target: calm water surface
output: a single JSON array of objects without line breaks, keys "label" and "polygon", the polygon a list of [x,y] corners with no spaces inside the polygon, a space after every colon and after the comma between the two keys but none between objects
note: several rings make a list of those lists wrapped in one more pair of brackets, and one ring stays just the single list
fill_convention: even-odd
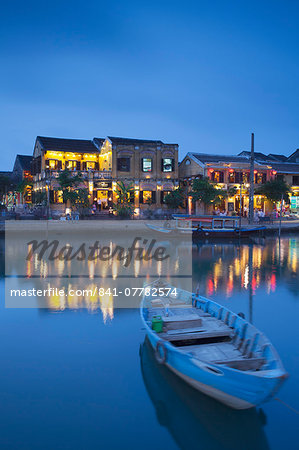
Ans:
[{"label": "calm water surface", "polygon": [[290,236],[282,238],[280,246],[276,238],[257,245],[201,245],[193,250],[193,288],[199,287],[200,292],[237,312],[241,312],[268,336],[276,347],[290,376],[279,394],[280,401],[274,400],[257,409],[236,412],[196,392],[155,362],[142,330],[138,309],[115,309],[111,300],[89,310],[77,308],[63,310],[58,304],[50,303],[48,309],[4,309],[4,278],[1,279],[1,303],[0,326],[1,343],[0,399],[0,449],[51,449],[56,448],[85,449],[89,448],[174,449],[298,449],[298,434],[299,416],[282,403],[283,402],[299,410],[299,383],[298,320],[299,316],[298,273],[299,237]]}]

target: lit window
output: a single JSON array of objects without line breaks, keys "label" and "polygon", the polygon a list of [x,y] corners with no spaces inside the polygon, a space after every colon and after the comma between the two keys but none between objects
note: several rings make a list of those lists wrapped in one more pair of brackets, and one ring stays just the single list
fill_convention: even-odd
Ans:
[{"label": "lit window", "polygon": [[56,160],[49,160],[49,167],[51,170],[55,170],[57,169],[57,165],[58,161]]},{"label": "lit window", "polygon": [[63,203],[63,192],[60,190],[56,191],[54,191],[54,202],[57,203]]},{"label": "lit window", "polygon": [[211,174],[211,178],[213,182],[219,183],[223,183],[224,181],[224,176],[223,172],[219,171],[213,171]]},{"label": "lit window", "polygon": [[243,172],[242,177],[243,175],[243,183],[249,183],[249,179],[250,175],[248,172]]},{"label": "lit window", "polygon": [[152,172],[152,159],[150,158],[142,158],[142,171],[145,172]]},{"label": "lit window", "polygon": [[257,173],[255,177],[255,183],[258,184],[262,184],[263,182],[263,174],[261,173]]},{"label": "lit window", "polygon": [[87,170],[91,169],[95,169],[95,162],[87,161],[86,162],[86,168]]},{"label": "lit window", "polygon": [[229,172],[229,183],[235,183],[235,177],[236,179],[235,174],[235,172],[233,171],[234,172]]},{"label": "lit window", "polygon": [[162,161],[162,172],[172,172],[174,169],[174,159],[172,158],[163,158]]},{"label": "lit window", "polygon": [[143,191],[143,203],[146,203],[151,202],[152,198],[152,191]]},{"label": "lit window", "polygon": [[161,191],[161,202],[162,204],[165,203],[165,197],[172,192],[170,191]]},{"label": "lit window", "polygon": [[80,164],[79,160],[78,162],[73,160],[69,160],[68,162],[67,160],[67,169],[72,170],[72,171],[77,170],[78,164]]}]

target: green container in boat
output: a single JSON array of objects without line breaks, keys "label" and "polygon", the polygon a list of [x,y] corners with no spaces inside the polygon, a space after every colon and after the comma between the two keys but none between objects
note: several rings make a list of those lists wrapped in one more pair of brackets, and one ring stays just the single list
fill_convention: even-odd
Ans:
[{"label": "green container in boat", "polygon": [[155,332],[159,333],[163,331],[163,321],[161,316],[153,316],[152,321],[152,328]]}]

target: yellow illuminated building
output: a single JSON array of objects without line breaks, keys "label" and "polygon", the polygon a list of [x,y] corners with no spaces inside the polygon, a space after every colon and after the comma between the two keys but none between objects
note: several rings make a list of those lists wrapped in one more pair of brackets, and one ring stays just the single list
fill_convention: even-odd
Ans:
[{"label": "yellow illuminated building", "polygon": [[60,172],[66,169],[75,174],[80,172],[82,176],[82,186],[77,186],[88,190],[90,205],[94,204],[97,210],[108,213],[116,199],[117,182],[121,181],[126,185],[133,185],[135,193],[131,200],[137,214],[143,209],[147,209],[152,205],[159,208],[164,207],[164,199],[165,195],[179,186],[178,177],[178,144],[166,144],[161,141],[154,141],[109,137],[105,139],[95,138],[91,140],[63,139],[37,136],[35,144],[32,167],[33,178],[34,182],[33,195],[44,192],[48,195],[49,189],[49,198],[52,209],[59,209],[59,205],[63,206],[62,192],[57,179]]}]

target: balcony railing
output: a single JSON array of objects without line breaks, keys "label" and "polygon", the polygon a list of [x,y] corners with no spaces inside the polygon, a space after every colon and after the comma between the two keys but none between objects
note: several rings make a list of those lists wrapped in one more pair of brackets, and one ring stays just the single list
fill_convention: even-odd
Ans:
[{"label": "balcony railing", "polygon": [[[93,180],[91,179],[100,180],[108,180],[112,179],[112,175],[111,171],[105,171],[93,170],[89,169],[91,170],[75,171],[70,171],[71,176],[75,176],[79,174],[81,174],[83,179],[88,180]],[[36,180],[34,181],[39,181],[51,178],[56,178],[60,175],[58,174],[62,171],[54,170],[44,170],[39,174],[35,175],[34,179]]]}]

